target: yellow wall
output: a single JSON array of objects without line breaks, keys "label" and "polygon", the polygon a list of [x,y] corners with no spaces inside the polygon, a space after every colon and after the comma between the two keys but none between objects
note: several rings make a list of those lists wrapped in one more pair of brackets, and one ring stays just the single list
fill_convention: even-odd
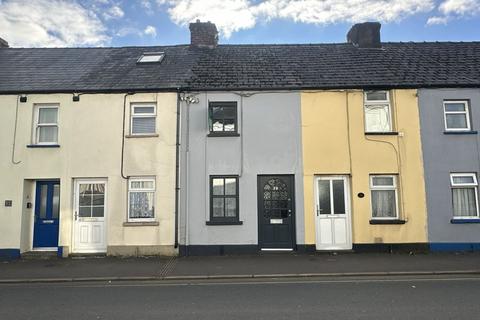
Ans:
[{"label": "yellow wall", "polygon": [[[303,92],[301,100],[304,172],[305,230],[305,244],[315,244],[315,220],[314,175],[324,175],[343,174],[350,175],[352,206],[352,221],[353,243],[421,243],[427,241],[426,206],[418,108],[416,90],[391,90],[391,96],[394,118],[394,130],[399,132],[399,136],[364,135],[363,92],[358,90],[336,91]],[[370,225],[371,214],[369,182],[369,174],[399,174],[399,208],[400,218],[408,221],[402,225]],[[356,195],[361,192],[366,195],[362,199]]]},{"label": "yellow wall", "polygon": [[[12,164],[12,144],[14,140],[14,121],[17,96],[11,95],[0,96],[0,202],[0,248],[19,248],[21,243],[22,251],[31,249],[33,210],[24,208],[27,200],[34,202],[34,179],[61,179],[60,214],[60,246],[71,247],[72,241],[73,195],[73,182],[75,178],[108,178],[107,246],[174,246],[175,172],[176,120],[176,93],[145,93],[132,95],[127,97],[126,133],[129,133],[129,105],[134,102],[157,102],[157,129],[158,137],[146,138],[125,138],[125,174],[133,176],[156,176],[156,203],[155,214],[160,226],[122,226],[127,219],[127,183],[120,175],[121,144],[122,140],[123,94],[82,94],[79,102],[72,102],[72,94],[56,94],[28,95],[28,103],[19,103],[19,107],[15,153],[15,161],[22,161],[18,164]],[[59,148],[26,148],[32,141],[32,121],[34,104],[54,103],[59,105]],[[4,207],[2,202],[7,199],[13,200],[13,208]]]}]

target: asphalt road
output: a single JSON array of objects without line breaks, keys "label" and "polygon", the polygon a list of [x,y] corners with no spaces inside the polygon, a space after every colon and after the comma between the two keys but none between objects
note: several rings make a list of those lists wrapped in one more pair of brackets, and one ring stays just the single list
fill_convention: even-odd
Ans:
[{"label": "asphalt road", "polygon": [[412,277],[313,279],[272,279],[240,281],[170,282],[67,283],[61,284],[30,284],[0,285],[0,319],[174,319],[290,319],[480,319],[480,277],[444,277]]}]

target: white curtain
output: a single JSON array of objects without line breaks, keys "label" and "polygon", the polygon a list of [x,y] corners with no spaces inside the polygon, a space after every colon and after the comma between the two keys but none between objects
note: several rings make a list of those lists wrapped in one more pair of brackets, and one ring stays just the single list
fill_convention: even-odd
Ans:
[{"label": "white curtain", "polygon": [[130,218],[154,218],[154,209],[153,204],[154,192],[130,192]]},{"label": "white curtain", "polygon": [[476,201],[475,192],[475,188],[453,188],[453,202],[454,216],[458,217],[473,216],[477,215]]},{"label": "white curtain", "polygon": [[395,190],[372,190],[372,208],[373,214],[372,212],[373,217],[389,217],[393,218],[396,217],[396,207]]}]

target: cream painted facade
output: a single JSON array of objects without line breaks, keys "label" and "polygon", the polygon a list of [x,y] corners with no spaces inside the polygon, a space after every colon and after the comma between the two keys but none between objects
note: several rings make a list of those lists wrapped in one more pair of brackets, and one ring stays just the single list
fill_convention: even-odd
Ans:
[{"label": "cream painted facade", "polygon": [[[338,91],[303,91],[301,99],[304,181],[305,229],[305,243],[311,245],[316,243],[315,219],[316,215],[314,177],[325,175],[345,175],[349,177],[350,192],[352,240],[353,244],[404,244],[413,243],[422,244],[427,242],[427,225],[426,202],[417,94],[416,90],[390,90],[393,119],[393,129],[399,135],[366,135],[364,125],[364,95],[362,90],[340,90]],[[389,174],[398,175],[398,195],[399,219],[403,220],[405,224],[369,224],[372,217],[369,176],[372,174]],[[364,193],[364,198],[359,197],[358,193]]]},{"label": "cream painted facade", "polygon": [[[107,193],[106,234],[107,254],[117,255],[159,254],[172,255],[177,253],[174,248],[175,236],[175,190],[177,93],[137,93],[126,97],[125,137],[122,137],[122,126],[124,99],[125,94],[82,94],[78,102],[72,102],[72,94],[30,94],[26,103],[18,102],[18,120],[15,130],[17,95],[0,95],[0,200],[0,249],[18,249],[22,252],[30,251],[32,247],[34,208],[27,208],[27,202],[35,203],[35,180],[60,179],[60,203],[59,246],[63,248],[63,256],[72,252],[74,209],[74,181],[78,178],[102,178],[107,180]],[[137,223],[127,223],[127,182],[121,175],[122,139],[125,139],[124,158],[124,175],[134,177],[143,176],[156,177],[155,200],[155,222],[147,224]],[[33,137],[34,107],[38,104],[58,104],[58,148],[29,148]],[[130,123],[130,103],[145,102],[156,103],[156,137],[128,138]],[[12,200],[11,208],[4,205],[6,199]],[[15,140],[15,149],[11,148]]]}]

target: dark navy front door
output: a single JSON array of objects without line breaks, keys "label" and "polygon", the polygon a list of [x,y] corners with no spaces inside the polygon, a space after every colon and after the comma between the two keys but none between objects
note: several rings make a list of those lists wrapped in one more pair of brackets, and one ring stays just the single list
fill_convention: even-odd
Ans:
[{"label": "dark navy front door", "polygon": [[34,229],[33,248],[52,247],[58,247],[59,219],[60,187],[59,181],[37,181],[36,185],[35,216]]},{"label": "dark navy front door", "polygon": [[295,222],[294,175],[281,175],[279,176],[258,176],[258,211],[259,217],[258,221],[259,233],[259,244],[261,249],[295,249]]}]

